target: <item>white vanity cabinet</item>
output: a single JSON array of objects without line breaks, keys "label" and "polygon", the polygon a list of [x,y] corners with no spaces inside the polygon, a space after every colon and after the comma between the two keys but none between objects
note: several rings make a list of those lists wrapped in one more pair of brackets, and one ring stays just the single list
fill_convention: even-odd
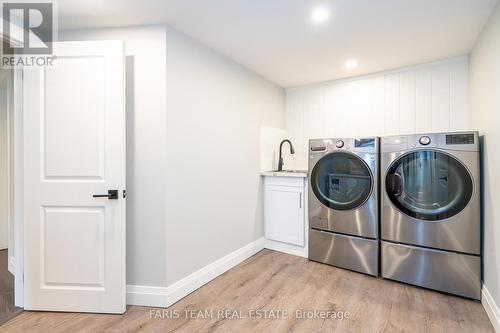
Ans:
[{"label": "white vanity cabinet", "polygon": [[307,256],[306,216],[306,174],[296,174],[288,176],[284,175],[268,175],[264,174],[264,215],[265,227],[266,247],[271,249],[302,256]]}]

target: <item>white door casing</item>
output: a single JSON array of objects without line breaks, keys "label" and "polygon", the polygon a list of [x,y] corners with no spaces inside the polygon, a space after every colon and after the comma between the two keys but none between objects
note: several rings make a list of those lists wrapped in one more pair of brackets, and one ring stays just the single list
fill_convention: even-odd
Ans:
[{"label": "white door casing", "polygon": [[[57,57],[53,67],[46,67],[25,69],[23,75],[24,151],[24,305],[26,310],[69,311],[80,312],[119,313],[125,312],[125,262],[126,202],[123,192],[126,188],[126,145],[125,122],[124,47],[122,41],[60,42],[54,44],[54,53]],[[109,190],[118,190],[118,199],[94,198],[94,194],[107,194]]]},{"label": "white door casing", "polygon": [[[8,247],[9,225],[9,189],[9,157],[8,159],[9,151],[8,147],[9,143],[8,133],[9,135],[8,124],[8,111],[7,90],[5,86],[0,89],[0,250],[7,249]],[[0,76],[8,75],[8,70],[2,68]]]}]

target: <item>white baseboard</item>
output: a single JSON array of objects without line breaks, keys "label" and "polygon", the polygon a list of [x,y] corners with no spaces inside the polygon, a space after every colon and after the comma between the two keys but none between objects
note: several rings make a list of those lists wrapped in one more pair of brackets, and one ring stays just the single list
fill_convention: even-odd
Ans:
[{"label": "white baseboard", "polygon": [[500,333],[500,310],[498,306],[489,292],[486,286],[483,285],[482,290],[482,304],[495,330],[495,332],[499,332]]},{"label": "white baseboard", "polygon": [[167,299],[168,287],[141,286],[139,285],[126,285],[126,300],[128,305],[148,306],[153,307],[165,307],[167,303]]},{"label": "white baseboard", "polygon": [[210,281],[242,262],[253,255],[264,249],[264,238],[261,238],[223,257],[195,272],[173,284],[167,287],[156,287],[132,285],[127,285],[127,304],[132,305],[159,307],[167,307],[175,303]]},{"label": "white baseboard", "polygon": [[308,250],[307,246],[302,247],[285,243],[280,242],[271,240],[266,238],[265,243],[265,248],[272,250],[306,258],[308,257]]}]

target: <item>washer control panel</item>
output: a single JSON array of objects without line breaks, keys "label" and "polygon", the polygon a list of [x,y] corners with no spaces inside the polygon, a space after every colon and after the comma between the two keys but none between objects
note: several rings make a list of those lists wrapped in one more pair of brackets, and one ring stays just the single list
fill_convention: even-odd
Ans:
[{"label": "washer control panel", "polygon": [[313,139],[309,140],[309,152],[310,156],[318,156],[327,153],[339,150],[353,152],[372,153],[379,154],[379,138],[375,137],[357,138],[342,138],[336,137],[338,138]]}]

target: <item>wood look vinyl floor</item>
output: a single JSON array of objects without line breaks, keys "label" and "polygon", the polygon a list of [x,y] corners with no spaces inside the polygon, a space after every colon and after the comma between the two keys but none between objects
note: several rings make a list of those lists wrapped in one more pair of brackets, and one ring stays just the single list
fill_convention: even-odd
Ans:
[{"label": "wood look vinyl floor", "polygon": [[[59,313],[25,312],[0,327],[1,332],[172,332],[343,332],[494,332],[481,303],[373,277],[309,261],[305,259],[268,250],[263,250],[167,309],[157,309],[144,307],[130,306],[124,315],[108,315]],[[312,314],[314,310],[331,311],[328,318],[317,317],[312,319],[302,318],[295,312]],[[275,310],[273,318],[262,319],[248,318],[249,315],[264,314],[266,310]],[[348,312],[350,317],[341,320],[331,315]],[[279,318],[276,310],[287,311],[288,316]]]}]

